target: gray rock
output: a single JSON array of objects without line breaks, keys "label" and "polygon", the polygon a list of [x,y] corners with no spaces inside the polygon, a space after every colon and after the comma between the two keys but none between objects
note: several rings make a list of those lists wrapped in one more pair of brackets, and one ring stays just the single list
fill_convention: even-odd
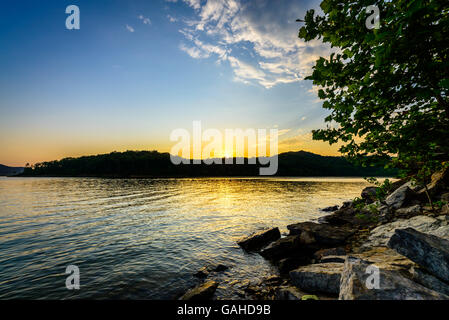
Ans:
[{"label": "gray rock", "polygon": [[351,254],[352,257],[360,259],[375,265],[381,268],[391,270],[396,270],[405,273],[409,273],[410,268],[417,265],[413,261],[401,255],[394,250],[386,247],[374,247],[369,250],[359,253]]},{"label": "gray rock", "polygon": [[263,249],[260,253],[264,258],[272,260],[277,260],[288,256],[294,254],[298,252],[300,247],[300,235],[295,235],[293,236],[288,236],[277,240],[273,242]]},{"label": "gray rock", "polygon": [[374,280],[374,274],[375,270],[370,262],[354,257],[348,256],[344,265],[344,269],[341,276],[341,282],[339,294],[339,300],[434,300],[449,299],[449,297],[427,288],[419,284],[404,276],[402,272],[385,264],[380,266],[375,265],[379,273],[378,283]]},{"label": "gray rock", "polygon": [[208,300],[212,298],[218,285],[218,283],[214,281],[208,281],[194,288],[187,291],[180,299],[181,300]]},{"label": "gray rock", "polygon": [[326,212],[331,212],[335,211],[339,209],[339,206],[338,205],[332,206],[326,207],[320,210]]},{"label": "gray rock", "polygon": [[301,299],[304,294],[299,290],[295,287],[291,286],[281,286],[276,289],[275,299],[278,300],[301,300]]},{"label": "gray rock", "polygon": [[377,187],[367,187],[363,189],[361,193],[361,197],[367,201],[367,202],[371,203],[375,201],[377,194]]},{"label": "gray rock", "polygon": [[316,264],[300,267],[290,272],[290,277],[293,284],[297,287],[308,292],[319,292],[339,295],[338,294],[340,285],[340,276],[343,270],[344,263],[325,263],[323,264]]},{"label": "gray rock", "polygon": [[406,184],[396,189],[392,194],[388,195],[385,201],[388,206],[394,209],[398,209],[406,205],[415,195],[415,193],[411,190],[407,184]]},{"label": "gray rock", "polygon": [[300,266],[308,265],[308,264],[312,263],[312,259],[308,256],[304,255],[297,255],[299,256],[294,256],[285,258],[280,260],[277,264],[280,273],[283,274],[287,274],[292,270],[297,268]]},{"label": "gray rock", "polygon": [[397,214],[395,215],[417,215],[421,213],[422,209],[420,205],[415,205],[413,206],[402,208],[397,209],[395,213]]},{"label": "gray rock", "polygon": [[412,280],[428,288],[446,295],[449,295],[449,284],[447,284],[426,272],[424,269],[415,266],[410,269]]},{"label": "gray rock", "polygon": [[438,237],[420,232],[411,228],[405,229],[397,229],[388,243],[388,247],[394,249],[401,254],[423,267],[434,276],[443,280],[444,281],[449,282],[449,241]]},{"label": "gray rock", "polygon": [[279,229],[277,228],[266,229],[255,233],[238,241],[237,244],[247,251],[258,250],[265,246],[269,243],[278,239],[281,237]]},{"label": "gray rock", "polygon": [[301,235],[301,233],[306,232],[312,235],[315,239],[317,244],[324,246],[328,246],[332,247],[344,244],[349,237],[355,233],[356,230],[345,227],[339,227],[330,225],[311,222],[304,222],[290,225],[286,227],[290,231],[290,235]]},{"label": "gray rock", "polygon": [[422,232],[435,235],[449,240],[449,222],[445,218],[445,216],[435,218],[423,215],[419,215],[408,219],[399,219],[396,221],[382,225],[371,230],[369,238],[361,247],[368,248],[382,246],[386,246],[389,240],[393,235],[396,229],[402,229],[410,227]]}]

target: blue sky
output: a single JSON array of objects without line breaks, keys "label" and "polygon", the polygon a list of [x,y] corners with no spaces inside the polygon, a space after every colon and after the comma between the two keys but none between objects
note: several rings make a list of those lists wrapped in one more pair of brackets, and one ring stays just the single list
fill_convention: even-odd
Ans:
[{"label": "blue sky", "polygon": [[[283,134],[280,138],[280,151],[304,149],[324,154],[335,154],[337,149],[310,140],[310,130],[322,126],[326,111],[322,109],[310,82],[302,80],[317,57],[328,54],[328,48],[318,42],[305,43],[296,37],[300,26],[295,20],[309,9],[318,7],[319,1],[281,0],[274,1],[208,0],[167,0],[137,1],[99,0],[93,1],[1,0],[0,12],[0,164],[20,165],[65,157],[133,149],[170,150],[169,132],[177,128],[191,129],[193,120],[201,120],[204,128],[278,128]],[[80,30],[67,30],[65,8],[72,3],[80,8]]]}]

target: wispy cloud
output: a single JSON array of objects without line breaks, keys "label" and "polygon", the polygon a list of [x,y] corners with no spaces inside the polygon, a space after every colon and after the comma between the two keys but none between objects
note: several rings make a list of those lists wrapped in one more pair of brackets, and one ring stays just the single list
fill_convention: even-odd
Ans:
[{"label": "wispy cloud", "polygon": [[146,17],[142,16],[144,15],[140,15],[137,17],[141,20],[142,20],[143,23],[147,25],[151,25],[151,21],[150,18]]},{"label": "wispy cloud", "polygon": [[245,83],[257,83],[268,89],[278,84],[295,82],[300,80],[311,71],[311,67],[319,56],[328,56],[329,48],[316,40],[306,44],[296,36],[300,25],[294,20],[304,16],[306,11],[311,8],[318,10],[319,0],[280,0],[274,1],[254,0],[249,2],[240,0],[208,0],[204,2],[197,0],[182,0],[193,9],[195,19],[184,21],[184,26],[180,31],[191,44],[183,44],[180,48],[194,58],[206,58],[215,57],[219,62],[227,61],[234,72],[234,80]]},{"label": "wispy cloud", "polygon": [[177,21],[177,18],[174,17],[169,14],[168,13],[167,17],[169,20],[169,21],[173,23]]},{"label": "wispy cloud", "polygon": [[126,29],[130,32],[132,33],[135,32],[135,29],[132,27],[128,25],[126,25]]}]

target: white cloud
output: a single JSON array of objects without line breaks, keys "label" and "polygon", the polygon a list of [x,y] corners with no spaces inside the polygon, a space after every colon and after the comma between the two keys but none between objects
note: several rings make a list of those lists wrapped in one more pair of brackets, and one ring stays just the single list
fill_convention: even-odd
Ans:
[{"label": "white cloud", "polygon": [[142,20],[143,23],[147,25],[151,25],[151,21],[150,18],[144,17],[143,15],[139,15],[138,17],[141,21]]},{"label": "white cloud", "polygon": [[187,47],[185,44],[181,43],[179,47],[181,50],[185,52],[190,56],[195,59],[206,58],[210,57],[209,56],[209,54],[205,52],[202,51],[196,47]]},{"label": "white cloud", "polygon": [[300,25],[294,20],[304,16],[306,11],[312,8],[318,9],[319,0],[300,1],[296,0],[279,0],[275,1],[255,0],[244,3],[240,0],[207,0],[202,6],[200,0],[182,0],[194,9],[196,19],[185,21],[185,26],[181,31],[192,44],[187,52],[186,45],[183,50],[190,54],[194,52],[195,58],[208,58],[214,55],[220,61],[228,61],[234,72],[235,80],[247,83],[257,83],[269,89],[278,84],[295,82],[300,80],[311,71],[311,67],[319,56],[327,56],[330,49],[318,41],[312,41],[306,44],[297,36]]},{"label": "white cloud", "polygon": [[173,23],[177,21],[177,18],[174,17],[169,14],[168,13],[167,17],[171,23]]},{"label": "white cloud", "polygon": [[130,32],[132,33],[135,32],[134,28],[128,25],[126,25],[126,29]]}]

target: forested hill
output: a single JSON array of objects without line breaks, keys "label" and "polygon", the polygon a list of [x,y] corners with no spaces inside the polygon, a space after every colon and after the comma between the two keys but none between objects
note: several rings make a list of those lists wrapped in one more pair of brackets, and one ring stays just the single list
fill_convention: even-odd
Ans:
[{"label": "forested hill", "polygon": [[16,175],[22,173],[24,169],[23,167],[11,167],[3,165],[0,164],[0,176],[5,176]]},{"label": "forested hill", "polygon": [[[154,151],[127,151],[91,156],[85,156],[77,158],[66,158],[61,160],[41,163],[26,168],[22,176],[60,176],[83,177],[184,177],[217,176],[258,176],[260,165],[253,165],[247,164],[247,158],[244,165],[226,165],[186,164],[176,165],[172,164],[169,153],[161,153]],[[342,157],[336,157],[322,156],[307,152],[301,151],[279,154],[278,176],[391,176],[395,172],[387,171],[382,168],[365,168],[354,166]]]}]

